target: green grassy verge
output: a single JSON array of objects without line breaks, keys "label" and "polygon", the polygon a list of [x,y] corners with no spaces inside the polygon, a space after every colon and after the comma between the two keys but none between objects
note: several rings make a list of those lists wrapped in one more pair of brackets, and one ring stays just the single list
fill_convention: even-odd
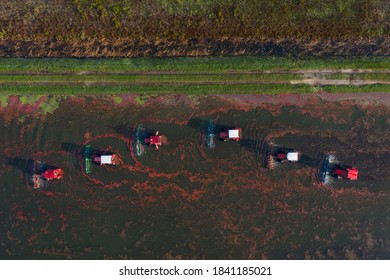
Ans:
[{"label": "green grassy verge", "polygon": [[304,84],[295,85],[283,84],[271,84],[249,85],[187,85],[169,86],[165,85],[159,86],[124,86],[120,85],[106,86],[72,86],[42,85],[28,85],[16,86],[8,85],[2,86],[1,93],[7,95],[73,95],[81,95],[85,94],[98,95],[136,94],[187,94],[191,95],[206,94],[274,94],[272,95],[290,93],[297,94],[319,92],[344,93],[379,92],[390,92],[390,85],[385,85],[381,84],[375,85],[353,86],[312,86]]},{"label": "green grassy verge", "polygon": [[268,94],[291,93],[303,93],[312,91],[312,87],[308,85],[271,84],[249,85],[243,84],[245,85],[181,85],[141,86],[132,86],[114,85],[108,86],[104,85],[80,86],[37,85],[3,85],[1,91],[3,94],[34,95],[43,95],[47,94],[52,95],[70,95],[93,94],[100,94],[104,95],[111,94],[151,94],[168,94],[172,93],[177,94]]},{"label": "green grassy verge", "polygon": [[66,72],[77,73],[82,71],[107,72],[140,71],[140,72],[159,71],[204,72],[254,71],[277,70],[329,69],[390,69],[390,58],[367,57],[361,58],[339,58],[317,59],[293,59],[277,57],[187,57],[185,58],[137,58],[115,59],[70,59],[66,58],[48,59],[0,58],[0,73],[13,72],[35,72],[39,71],[48,72]]},{"label": "green grassy verge", "polygon": [[[172,58],[99,59],[36,59],[4,58],[0,59],[0,94],[41,95],[118,94],[134,93],[139,94],[255,94],[309,93],[321,91],[336,92],[390,92],[390,85],[383,84],[359,86],[312,86],[304,84],[291,85],[289,81],[315,77],[323,79],[355,79],[385,81],[390,81],[390,75],[385,73],[370,73],[346,74],[341,73],[317,75],[296,74],[292,71],[331,69],[339,70],[348,69],[386,70],[390,69],[390,58],[315,59],[309,59],[305,60],[270,57],[199,57],[197,58]],[[272,71],[270,73],[261,71]]]},{"label": "green grassy verge", "polygon": [[220,83],[236,81],[237,82],[250,82],[273,81],[287,81],[301,78],[301,75],[291,74],[239,74],[229,75],[216,73],[212,75],[195,74],[173,75],[165,75],[161,74],[153,75],[126,74],[126,75],[109,74],[105,75],[79,75],[75,74],[65,75],[31,75],[27,74],[23,75],[22,74],[12,75],[0,75],[0,83],[4,83],[45,82],[94,82],[118,83],[124,82],[137,83],[160,82],[176,82],[180,83],[201,82],[222,82]]},{"label": "green grassy verge", "polygon": [[333,86],[322,86],[318,87],[318,90],[327,92],[332,93],[358,93],[379,92],[389,92],[390,94],[390,85],[380,84],[376,84],[374,85],[353,86],[345,85]]}]

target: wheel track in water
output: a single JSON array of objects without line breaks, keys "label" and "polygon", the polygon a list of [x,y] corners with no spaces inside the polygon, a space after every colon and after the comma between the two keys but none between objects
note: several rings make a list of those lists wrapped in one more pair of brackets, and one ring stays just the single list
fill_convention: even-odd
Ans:
[{"label": "wheel track in water", "polygon": [[264,157],[266,153],[267,149],[266,151],[267,145],[265,144],[266,132],[265,130],[261,125],[257,125],[259,124],[255,122],[251,124],[246,128],[244,128],[243,133],[243,141],[248,140],[249,147],[246,147],[250,153],[251,152],[254,156],[254,158],[253,165],[257,168],[261,168],[263,167]]},{"label": "wheel track in water", "polygon": [[[143,156],[139,158],[134,155],[130,150],[126,153],[135,161],[134,165],[123,166],[123,168],[127,168],[129,172],[134,172],[137,174],[147,174],[149,179],[151,180],[151,186],[155,185],[158,189],[160,187],[153,182],[153,180],[167,179],[176,181],[176,177],[183,176],[193,181],[196,181],[196,177],[194,177],[194,173],[186,170],[181,170],[174,172],[162,172],[157,169],[147,165],[143,161]],[[121,129],[121,133],[126,135],[126,137],[122,136],[115,136],[122,139],[123,142],[126,142],[128,148],[132,146],[132,136],[127,127],[135,127],[130,125],[130,122],[137,123],[135,122],[144,123],[151,116],[142,112],[138,112],[133,114],[130,120],[126,118],[126,127]],[[115,186],[115,183],[108,185],[96,180],[92,176],[91,180],[107,188],[115,187],[126,184],[130,181],[123,180],[123,177],[118,178],[119,184]],[[155,151],[154,148],[148,148],[146,154],[150,154],[154,157],[160,153],[166,152],[166,147],[162,146],[159,151]],[[185,155],[186,157],[197,156],[196,149],[190,148]],[[193,138],[193,133],[191,130],[191,133],[184,135],[184,143]],[[102,139],[107,136],[114,137],[114,133],[110,135],[100,135],[90,140]],[[192,194],[187,190],[182,194],[186,196]],[[164,124],[164,120],[160,122],[156,122],[155,125],[159,125]],[[137,185],[142,186],[143,182],[138,182]],[[194,159],[187,162],[194,163]],[[125,177],[132,176],[126,173]],[[181,146],[180,150],[183,150],[184,145]],[[173,155],[177,157],[177,151]],[[184,193],[188,191],[188,195]],[[188,114],[191,116],[192,112]],[[181,128],[180,125],[176,127]],[[186,122],[187,120],[182,121]]]},{"label": "wheel track in water", "polygon": [[[186,125],[194,113],[191,111],[183,113],[183,117],[168,123],[163,120],[156,120],[152,123],[148,123],[149,119],[145,118],[142,122],[146,128],[159,129],[161,135],[167,135],[169,144],[165,146],[164,145],[157,151],[152,147],[145,147],[146,151],[144,155],[140,157],[136,157],[133,152],[132,156],[137,163],[136,171],[147,172],[150,183],[146,186],[141,185],[137,187],[138,190],[146,188],[151,193],[158,189],[171,195],[173,200],[184,208],[182,211],[187,211],[183,201],[191,201],[201,199],[202,195],[205,191],[208,171],[204,164],[199,164],[200,159],[205,160],[203,151],[204,146],[199,143],[201,133],[195,129],[186,127]],[[182,162],[181,169],[176,171],[162,169],[157,165],[150,166],[151,161],[166,162],[163,158],[175,160]],[[171,217],[175,218],[177,214],[168,212],[165,219],[160,219],[154,223],[157,226],[171,232],[170,235],[175,238],[181,238],[180,234],[170,228],[168,221]],[[180,130],[180,133],[170,134],[170,130]],[[195,175],[197,174],[204,174],[205,179]],[[162,185],[158,185],[161,180],[165,181]],[[190,189],[188,184],[194,184]],[[204,187],[194,187],[199,184]],[[164,158],[162,154],[166,154]]]}]

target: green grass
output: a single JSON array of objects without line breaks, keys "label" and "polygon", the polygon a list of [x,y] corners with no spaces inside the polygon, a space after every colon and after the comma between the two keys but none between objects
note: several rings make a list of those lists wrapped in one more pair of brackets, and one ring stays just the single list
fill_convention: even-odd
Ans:
[{"label": "green grass", "polygon": [[148,102],[150,98],[158,96],[158,94],[152,93],[147,93],[136,97],[135,100],[139,105],[143,105],[147,102]]},{"label": "green grass", "polygon": [[119,104],[123,102],[121,101],[123,101],[121,97],[117,96],[116,96],[112,99],[116,102],[115,103]]},{"label": "green grass", "polygon": [[114,94],[167,94],[171,93],[178,94],[255,94],[253,93],[262,94],[295,93],[299,93],[310,92],[310,86],[306,85],[272,84],[248,85],[182,85],[142,86],[125,86],[121,85],[103,86],[70,86],[46,85],[2,85],[2,93],[8,94],[31,95],[41,95],[45,94],[58,95],[70,95],[93,94],[111,95]]},{"label": "green grass", "polygon": [[203,81],[204,82],[231,82],[233,77],[234,81],[241,82],[277,81],[287,81],[301,78],[301,75],[289,74],[229,74],[222,74],[216,73],[211,75],[199,74],[179,74],[175,75],[167,74],[155,74],[151,75],[137,74],[130,74],[120,75],[116,74],[98,75],[79,75],[75,74],[65,75],[27,75],[0,75],[0,83],[25,82],[81,82],[104,82],[108,83],[123,82],[137,83],[160,82],[178,82],[187,83]]},{"label": "green grass", "polygon": [[53,96],[48,96],[45,101],[40,104],[40,109],[43,114],[52,113],[59,107],[61,99],[57,97]]},{"label": "green grass", "polygon": [[[303,79],[305,75],[291,73],[296,70],[340,69],[361,69],[386,70],[390,69],[390,58],[313,59],[293,59],[270,57],[201,57],[197,58],[175,58],[171,59],[151,58],[119,59],[36,59],[8,58],[0,59],[0,95],[20,94],[22,104],[35,104],[41,95],[70,95],[91,94],[114,95],[131,93],[143,95],[158,94],[167,94],[171,93],[180,94],[263,94],[308,93],[321,91],[338,92],[361,92],[379,91],[390,92],[390,86],[383,84],[368,86],[313,86],[302,84],[290,86],[289,81]],[[362,74],[353,74],[354,79],[390,81],[389,73],[364,73]],[[348,79],[351,75],[339,73],[322,76],[327,79]],[[136,102],[143,103],[146,99],[140,97]],[[4,96],[0,101],[5,105],[7,100]],[[117,97],[113,100],[120,104],[121,98]],[[271,84],[261,82],[277,82]],[[236,82],[241,84],[227,84]],[[269,73],[261,71],[274,71]],[[41,74],[32,75],[37,72]]]},{"label": "green grass", "polygon": [[374,85],[353,86],[346,85],[334,86],[321,86],[321,90],[324,91],[332,93],[357,93],[378,92],[390,92],[390,85],[380,84],[376,84]]},{"label": "green grass", "polygon": [[139,96],[135,98],[135,101],[138,103],[136,104],[143,105],[147,102],[140,96]]},{"label": "green grass", "polygon": [[354,74],[353,77],[354,79],[365,80],[385,81],[390,81],[390,74],[380,73],[365,73],[363,74]]},{"label": "green grass", "polygon": [[[156,95],[161,94],[187,94],[191,95],[214,94],[270,94],[274,95],[278,94],[291,93],[297,94],[308,93],[323,91],[335,93],[342,93],[381,92],[390,92],[390,85],[385,85],[381,84],[377,85],[353,86],[312,86],[304,84],[295,85],[283,84],[262,84],[258,85],[197,85],[175,86],[102,86],[66,87],[53,85],[37,86],[39,85],[17,86],[2,86],[2,94],[10,94],[22,95],[24,104],[32,104],[33,97],[24,98],[24,96],[37,95],[82,95],[86,94],[91,95],[133,94],[147,95],[152,94]],[[141,104],[144,99],[141,97],[138,100]]]},{"label": "green grass", "polygon": [[37,95],[23,95],[19,97],[21,104],[25,105],[30,104],[28,105],[32,105],[37,104],[35,103],[39,101],[38,100],[43,96]]},{"label": "green grass", "polygon": [[277,57],[188,57],[184,58],[136,58],[114,59],[79,59],[61,58],[55,59],[43,58],[39,59],[11,58],[0,58],[0,73],[13,72],[66,72],[77,73],[82,71],[105,72],[115,72],[138,71],[142,72],[159,71],[202,72],[213,72],[246,71],[285,70],[320,69],[390,69],[390,58],[369,57],[346,58],[310,59],[297,59]]},{"label": "green grass", "polygon": [[4,107],[7,106],[8,102],[8,95],[0,95],[0,105]]}]

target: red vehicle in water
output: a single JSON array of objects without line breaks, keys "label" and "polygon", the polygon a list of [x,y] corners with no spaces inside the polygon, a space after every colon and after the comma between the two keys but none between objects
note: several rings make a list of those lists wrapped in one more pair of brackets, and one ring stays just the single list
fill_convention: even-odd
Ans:
[{"label": "red vehicle in water", "polygon": [[166,142],[166,138],[163,136],[159,135],[159,133],[158,131],[155,133],[156,134],[144,139],[144,143],[151,146],[155,146],[157,150],[160,146],[162,146],[162,144]]},{"label": "red vehicle in water", "polygon": [[219,136],[222,141],[238,141],[241,139],[242,133],[242,129],[240,128],[233,128],[231,129],[227,129],[221,132],[220,132]]},{"label": "red vehicle in water", "polygon": [[357,168],[351,167],[352,166],[335,165],[334,174],[335,177],[350,180],[357,180],[358,176],[358,172]]},{"label": "red vehicle in water", "polygon": [[31,181],[30,181],[32,184],[34,189],[38,189],[47,187],[50,180],[59,179],[63,177],[64,173],[63,169],[59,168],[48,167],[47,165],[39,161],[35,161],[32,163],[31,176]]},{"label": "red vehicle in water", "polygon": [[48,180],[56,179],[60,179],[62,178],[64,173],[62,169],[58,168],[56,169],[49,169],[43,172],[41,176],[45,179]]},{"label": "red vehicle in water", "polygon": [[322,165],[320,169],[319,178],[320,176],[320,181],[325,184],[331,183],[330,177],[331,178],[336,178],[350,180],[357,180],[358,178],[358,169],[354,167],[342,164],[341,164],[336,160],[335,155],[331,154],[326,154],[323,161]]},{"label": "red vehicle in water", "polygon": [[282,163],[291,162],[298,162],[299,160],[300,154],[296,150],[289,148],[284,148],[283,146],[277,145],[274,144],[273,141],[271,141],[267,143],[267,147],[263,150],[265,150],[265,164],[269,169],[273,169],[278,166]]}]

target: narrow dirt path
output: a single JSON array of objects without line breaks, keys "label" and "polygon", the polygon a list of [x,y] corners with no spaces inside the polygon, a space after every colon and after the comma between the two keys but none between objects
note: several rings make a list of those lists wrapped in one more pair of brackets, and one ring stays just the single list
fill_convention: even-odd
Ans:
[{"label": "narrow dirt path", "polygon": [[290,84],[294,85],[295,84],[306,84],[315,86],[318,85],[342,85],[361,86],[365,85],[384,84],[390,84],[390,81],[367,80],[354,80],[350,79],[330,80],[315,78],[310,78],[312,79],[292,80],[291,79]]}]

